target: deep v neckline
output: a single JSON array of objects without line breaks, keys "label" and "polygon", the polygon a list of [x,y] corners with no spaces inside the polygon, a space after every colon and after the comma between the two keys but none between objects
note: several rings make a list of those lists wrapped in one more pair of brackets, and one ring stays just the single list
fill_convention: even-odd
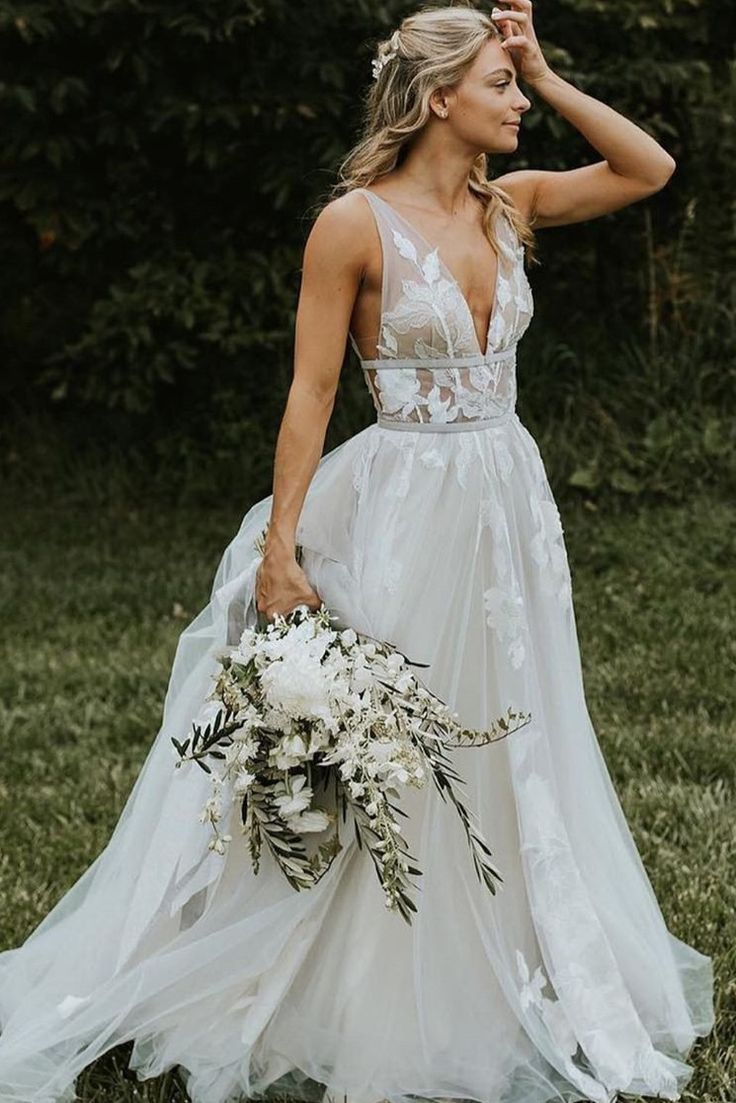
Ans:
[{"label": "deep v neckline", "polygon": [[421,240],[431,252],[436,253],[439,262],[455,287],[467,311],[479,354],[484,358],[490,353],[490,333],[497,313],[498,303],[498,293],[501,270],[501,248],[497,256],[497,267],[494,288],[494,296],[485,337],[485,350],[481,350],[480,344],[472,310],[459,282],[441,255],[439,246],[431,243],[417,228],[413,223],[399,212],[393,205],[373,191],[364,188],[360,189],[379,200]]}]

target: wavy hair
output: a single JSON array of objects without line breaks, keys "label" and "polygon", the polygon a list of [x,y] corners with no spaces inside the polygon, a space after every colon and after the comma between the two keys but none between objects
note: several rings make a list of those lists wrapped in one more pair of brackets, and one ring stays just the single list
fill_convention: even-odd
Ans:
[{"label": "wavy hair", "polygon": [[[429,99],[435,88],[458,85],[486,42],[491,37],[502,40],[502,35],[489,16],[473,7],[464,5],[424,7],[405,17],[391,36],[379,42],[372,68],[377,75],[368,91],[365,102],[362,136],[340,164],[338,171],[339,179],[331,190],[328,201],[359,187],[368,185],[400,164],[408,142],[426,125],[431,113]],[[496,254],[498,249],[492,230],[498,211],[504,211],[527,250],[527,260],[536,263],[535,236],[528,221],[503,189],[488,179],[486,153],[480,153],[471,165],[468,186],[484,203],[483,229]]]}]

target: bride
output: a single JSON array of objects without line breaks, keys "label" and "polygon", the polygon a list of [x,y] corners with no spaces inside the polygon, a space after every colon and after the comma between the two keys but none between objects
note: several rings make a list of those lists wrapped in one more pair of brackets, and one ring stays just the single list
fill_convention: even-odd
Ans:
[{"label": "bride", "polygon": [[[535,37],[531,0],[514,0],[489,14],[461,5],[410,14],[377,51],[363,137],[344,162],[338,192],[317,215],[306,245],[296,327],[294,375],[276,449],[273,495],[252,506],[223,554],[208,603],[180,636],[164,705],[163,722],[107,846],[22,945],[0,955],[0,1098],[3,1103],[69,1103],[79,1071],[118,1043],[133,1042],[129,1065],[142,1080],[179,1066],[193,1103],[221,1103],[266,1096],[404,1103],[414,1098],[474,1099],[486,1103],[612,1102],[620,1092],[675,1100],[692,1075],[688,1054],[713,1025],[711,960],[668,931],[615,792],[587,712],[563,531],[539,450],[516,413],[516,351],[534,311],[524,260],[533,257],[535,229],[595,218],[656,193],[670,178],[675,162],[644,130],[552,72]],[[494,897],[477,881],[457,819],[432,788],[414,790],[405,804],[407,845],[423,872],[417,915],[410,926],[388,911],[368,857],[350,838],[315,888],[295,893],[272,861],[254,875],[244,844],[216,854],[199,813],[209,793],[204,773],[177,769],[173,742],[206,714],[219,651],[260,619],[323,602],[346,622],[427,664],[421,677],[471,728],[487,727],[511,705],[531,713],[531,723],[499,743],[453,751],[468,799],[505,880]],[[488,180],[485,154],[513,154],[529,103],[518,78],[585,136],[602,159],[569,172],[521,171]],[[320,458],[348,337],[376,408],[376,422]]]}]

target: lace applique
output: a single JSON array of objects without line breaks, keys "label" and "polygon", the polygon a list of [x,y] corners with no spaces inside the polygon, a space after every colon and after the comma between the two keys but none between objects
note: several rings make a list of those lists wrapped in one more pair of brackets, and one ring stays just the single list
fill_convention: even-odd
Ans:
[{"label": "lace applique", "polygon": [[[489,527],[493,544],[493,564],[496,575],[499,580],[508,578],[512,569],[506,514],[501,504],[495,499],[482,499],[480,503],[479,520],[480,527]],[[514,587],[518,593],[518,584]]]},{"label": "lace applique", "polygon": [[[516,346],[531,318],[531,292],[523,267],[523,248],[517,247],[511,224],[502,215],[497,221],[498,266],[492,312],[485,343],[488,357],[483,357],[471,310],[456,280],[440,260],[439,249],[415,240],[410,228],[399,229],[395,223],[402,220],[374,195],[369,201],[378,222],[384,253],[380,330],[374,358],[363,362],[364,375],[375,407],[383,421],[417,421],[439,424],[475,420],[504,423],[516,407]],[[425,360],[427,366],[406,364],[391,366],[390,361]],[[453,367],[452,360],[477,360]]]},{"label": "lace applique", "polygon": [[446,469],[448,463],[437,449],[432,448],[423,452],[420,457],[421,464],[426,468],[437,468]]},{"label": "lace applique", "polygon": [[495,460],[499,476],[504,484],[508,485],[514,466],[514,461],[509,449],[505,442],[500,438],[494,438],[492,445]]},{"label": "lace applique", "polygon": [[454,462],[459,485],[463,488],[467,488],[467,473],[473,461],[473,443],[467,439],[468,434],[462,434],[460,439],[454,452]]},{"label": "lace applique", "polygon": [[536,528],[536,532],[530,543],[531,554],[539,569],[539,575],[543,588],[548,592],[556,594],[559,602],[563,606],[571,603],[571,579],[559,510],[553,498],[549,496],[544,483],[540,483],[536,493],[530,500],[532,514]]},{"label": "lace applique", "polygon": [[[399,337],[413,330],[429,331],[436,328],[443,345],[437,349],[421,338],[414,341],[413,355],[420,358],[452,357],[462,354],[457,351],[473,349],[475,335],[465,307],[465,303],[457,285],[442,275],[437,248],[428,253],[420,263],[414,243],[393,227],[392,232],[393,241],[400,255],[411,262],[423,278],[419,281],[402,279],[403,296],[394,309],[383,315],[381,330],[384,344],[377,347],[381,356],[396,358],[399,354]],[[404,342],[402,356],[408,355]]]},{"label": "lace applique", "polygon": [[520,1003],[523,1010],[534,1009],[546,1028],[549,1035],[563,1056],[563,1066],[572,1082],[584,1089],[588,1098],[596,1103],[609,1103],[609,1094],[598,1081],[581,1069],[573,1060],[579,1055],[585,1063],[585,1055],[581,1053],[579,1044],[561,1002],[542,995],[543,989],[548,985],[552,987],[541,966],[537,966],[532,977],[524,954],[518,948],[516,952],[517,969],[521,983],[520,990]]},{"label": "lace applique", "polygon": [[427,398],[420,394],[420,380],[416,372],[391,370],[377,370],[375,374],[375,383],[380,395],[381,408],[384,414],[392,415],[397,414],[403,419],[407,419],[419,406],[427,405]]},{"label": "lace applique", "polygon": [[[531,730],[524,742],[516,745],[522,854],[538,929],[549,967],[550,981],[579,1042],[583,1055],[596,1078],[597,1095],[587,1087],[592,1099],[609,1099],[599,1091],[601,1083],[611,1090],[626,1089],[643,1070],[645,1083],[657,1088],[666,1098],[675,1098],[676,1081],[667,1065],[667,1059],[654,1049],[624,983],[603,928],[577,866],[552,783],[531,766],[544,752],[540,730]],[[570,1062],[570,1076],[580,1078],[581,1070]],[[534,988],[527,994],[533,998]]]},{"label": "lace applique", "polygon": [[489,498],[481,498],[479,505],[479,520],[481,525],[491,527],[494,537],[502,526],[505,531],[506,525],[506,516],[505,511],[499,500],[495,497]]},{"label": "lace applique", "polygon": [[526,629],[525,611],[518,580],[513,572],[506,515],[501,503],[494,498],[480,500],[479,525],[489,529],[492,542],[492,559],[495,583],[483,592],[484,606],[487,613],[486,623],[494,629],[499,640],[508,642],[507,653],[514,669],[518,669],[524,661],[526,653],[522,635]]},{"label": "lace applique", "polygon": [[493,627],[499,640],[508,642],[507,652],[513,667],[517,670],[525,659],[525,648],[522,639],[522,633],[525,627],[524,604],[521,595],[496,586],[491,586],[483,592],[484,606],[488,614],[486,620],[488,625]]},{"label": "lace applique", "polygon": [[541,994],[546,985],[552,987],[541,966],[537,966],[532,977],[524,954],[517,948],[516,955],[517,967],[521,983],[520,998],[522,1009],[532,1007],[538,1010],[545,1025],[560,1051],[570,1058],[574,1057],[578,1049],[578,1042],[560,1001],[551,999]]},{"label": "lace applique", "polygon": [[369,434],[365,440],[365,444],[359,450],[353,459],[352,470],[352,484],[359,497],[365,491],[372,462],[378,448],[379,440],[377,436]]},{"label": "lace applique", "polygon": [[414,434],[399,434],[389,430],[386,433],[388,441],[400,453],[400,465],[394,479],[383,488],[389,497],[402,499],[408,493],[411,480],[411,474],[416,452],[416,442],[413,438]]}]

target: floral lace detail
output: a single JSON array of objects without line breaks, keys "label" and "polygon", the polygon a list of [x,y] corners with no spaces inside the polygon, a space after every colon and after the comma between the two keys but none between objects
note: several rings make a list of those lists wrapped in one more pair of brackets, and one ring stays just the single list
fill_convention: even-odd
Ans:
[{"label": "floral lace detail", "polygon": [[547,592],[555,595],[562,606],[568,606],[572,599],[572,590],[571,579],[561,520],[557,505],[543,480],[538,485],[536,494],[530,498],[530,506],[536,529],[530,545],[531,554],[538,568],[538,574],[543,587]]},{"label": "floral lace detail", "polygon": [[483,592],[484,607],[488,614],[486,620],[487,624],[493,627],[499,640],[503,642],[508,641],[507,653],[514,668],[518,670],[525,658],[525,647],[521,636],[525,628],[524,604],[521,595],[497,586],[491,586]]},{"label": "floral lace detail", "polygon": [[[501,213],[497,220],[498,265],[494,301],[483,356],[469,306],[455,278],[441,260],[438,248],[431,248],[411,226],[378,197],[364,189],[376,218],[384,250],[380,333],[374,359],[362,361],[365,379],[381,421],[411,421],[441,424],[474,420],[506,422],[516,406],[516,345],[533,315],[533,300],[524,269],[523,250],[508,219]],[[404,364],[391,365],[391,361],[422,360],[428,365]],[[453,365],[452,361],[466,359],[477,362]]]},{"label": "floral lace detail", "polygon": [[[577,864],[552,782],[535,768],[552,772],[548,749],[540,729],[530,729],[524,742],[517,743],[512,751],[519,788],[521,848],[535,919],[550,978],[560,1006],[550,1010],[540,993],[546,982],[537,970],[531,977],[528,968],[522,970],[522,998],[539,1012],[566,1058],[566,1070],[574,1082],[582,1084],[593,1099],[608,1103],[610,1091],[625,1090],[640,1081],[668,1099],[677,1099],[677,1083],[668,1058],[656,1051],[634,1005]],[[581,1068],[571,1060],[573,1036],[579,1041],[583,1060],[596,1079],[581,1083]]]},{"label": "floral lace detail", "polygon": [[500,438],[495,438],[492,442],[493,453],[499,477],[505,485],[509,484],[511,475],[514,467],[514,460],[506,443]]},{"label": "floral lace detail", "polygon": [[409,434],[404,435],[392,434],[389,442],[397,449],[401,457],[401,464],[393,481],[383,488],[389,497],[401,499],[407,495],[410,486],[412,470],[416,455],[416,444]]},{"label": "floral lace detail", "polygon": [[426,468],[432,469],[432,468],[445,470],[447,466],[447,461],[437,449],[432,448],[423,452],[420,457],[421,464]]},{"label": "floral lace detail", "polygon": [[532,977],[524,954],[517,948],[516,955],[518,973],[522,983],[520,994],[522,1010],[532,1007],[538,1010],[545,1025],[561,1052],[570,1058],[576,1055],[578,1048],[578,1042],[563,1008],[559,1000],[554,1000],[542,995],[542,990],[550,984],[541,966],[537,966]]},{"label": "floral lace detail", "polygon": [[[527,629],[524,603],[521,593],[518,579],[513,571],[506,514],[500,501],[494,497],[481,499],[479,511],[479,524],[481,528],[488,528],[492,542],[492,556],[494,584],[483,591],[484,608],[487,614],[486,622],[495,632],[498,639],[507,644],[507,654],[514,669],[518,669],[525,660],[526,650],[523,637]],[[507,456],[510,464],[509,471],[514,464],[505,446],[501,454]]]},{"label": "floral lace detail", "polygon": [[379,442],[378,437],[374,435],[367,435],[364,446],[360,448],[353,459],[352,468],[352,480],[353,486],[358,496],[362,495],[367,487],[371,465],[378,448]]},{"label": "floral lace detail", "polygon": [[481,499],[479,510],[479,524],[483,527],[489,527],[493,545],[493,561],[496,578],[505,580],[510,577],[512,569],[506,514],[500,502],[494,498]]},{"label": "floral lace detail", "polygon": [[459,484],[464,490],[467,486],[467,477],[468,471],[474,459],[473,455],[475,442],[470,440],[467,434],[464,434],[459,441],[453,455],[457,478]]},{"label": "floral lace detail", "polygon": [[413,355],[420,358],[454,357],[474,350],[475,334],[461,293],[455,282],[444,277],[441,273],[438,249],[431,250],[420,262],[414,243],[394,228],[392,232],[393,241],[400,255],[411,262],[421,274],[421,280],[402,279],[403,296],[394,309],[383,315],[381,331],[385,344],[376,346],[380,355],[390,358],[409,355],[404,342],[402,353],[399,352],[399,337],[418,329],[436,329],[442,343],[436,347],[421,338],[414,340]]},{"label": "floral lace detail", "polygon": [[437,368],[366,369],[369,373],[369,383],[376,407],[383,417],[439,423],[496,418],[513,410],[516,399],[515,355],[511,352],[508,357],[493,363],[453,369]]}]

